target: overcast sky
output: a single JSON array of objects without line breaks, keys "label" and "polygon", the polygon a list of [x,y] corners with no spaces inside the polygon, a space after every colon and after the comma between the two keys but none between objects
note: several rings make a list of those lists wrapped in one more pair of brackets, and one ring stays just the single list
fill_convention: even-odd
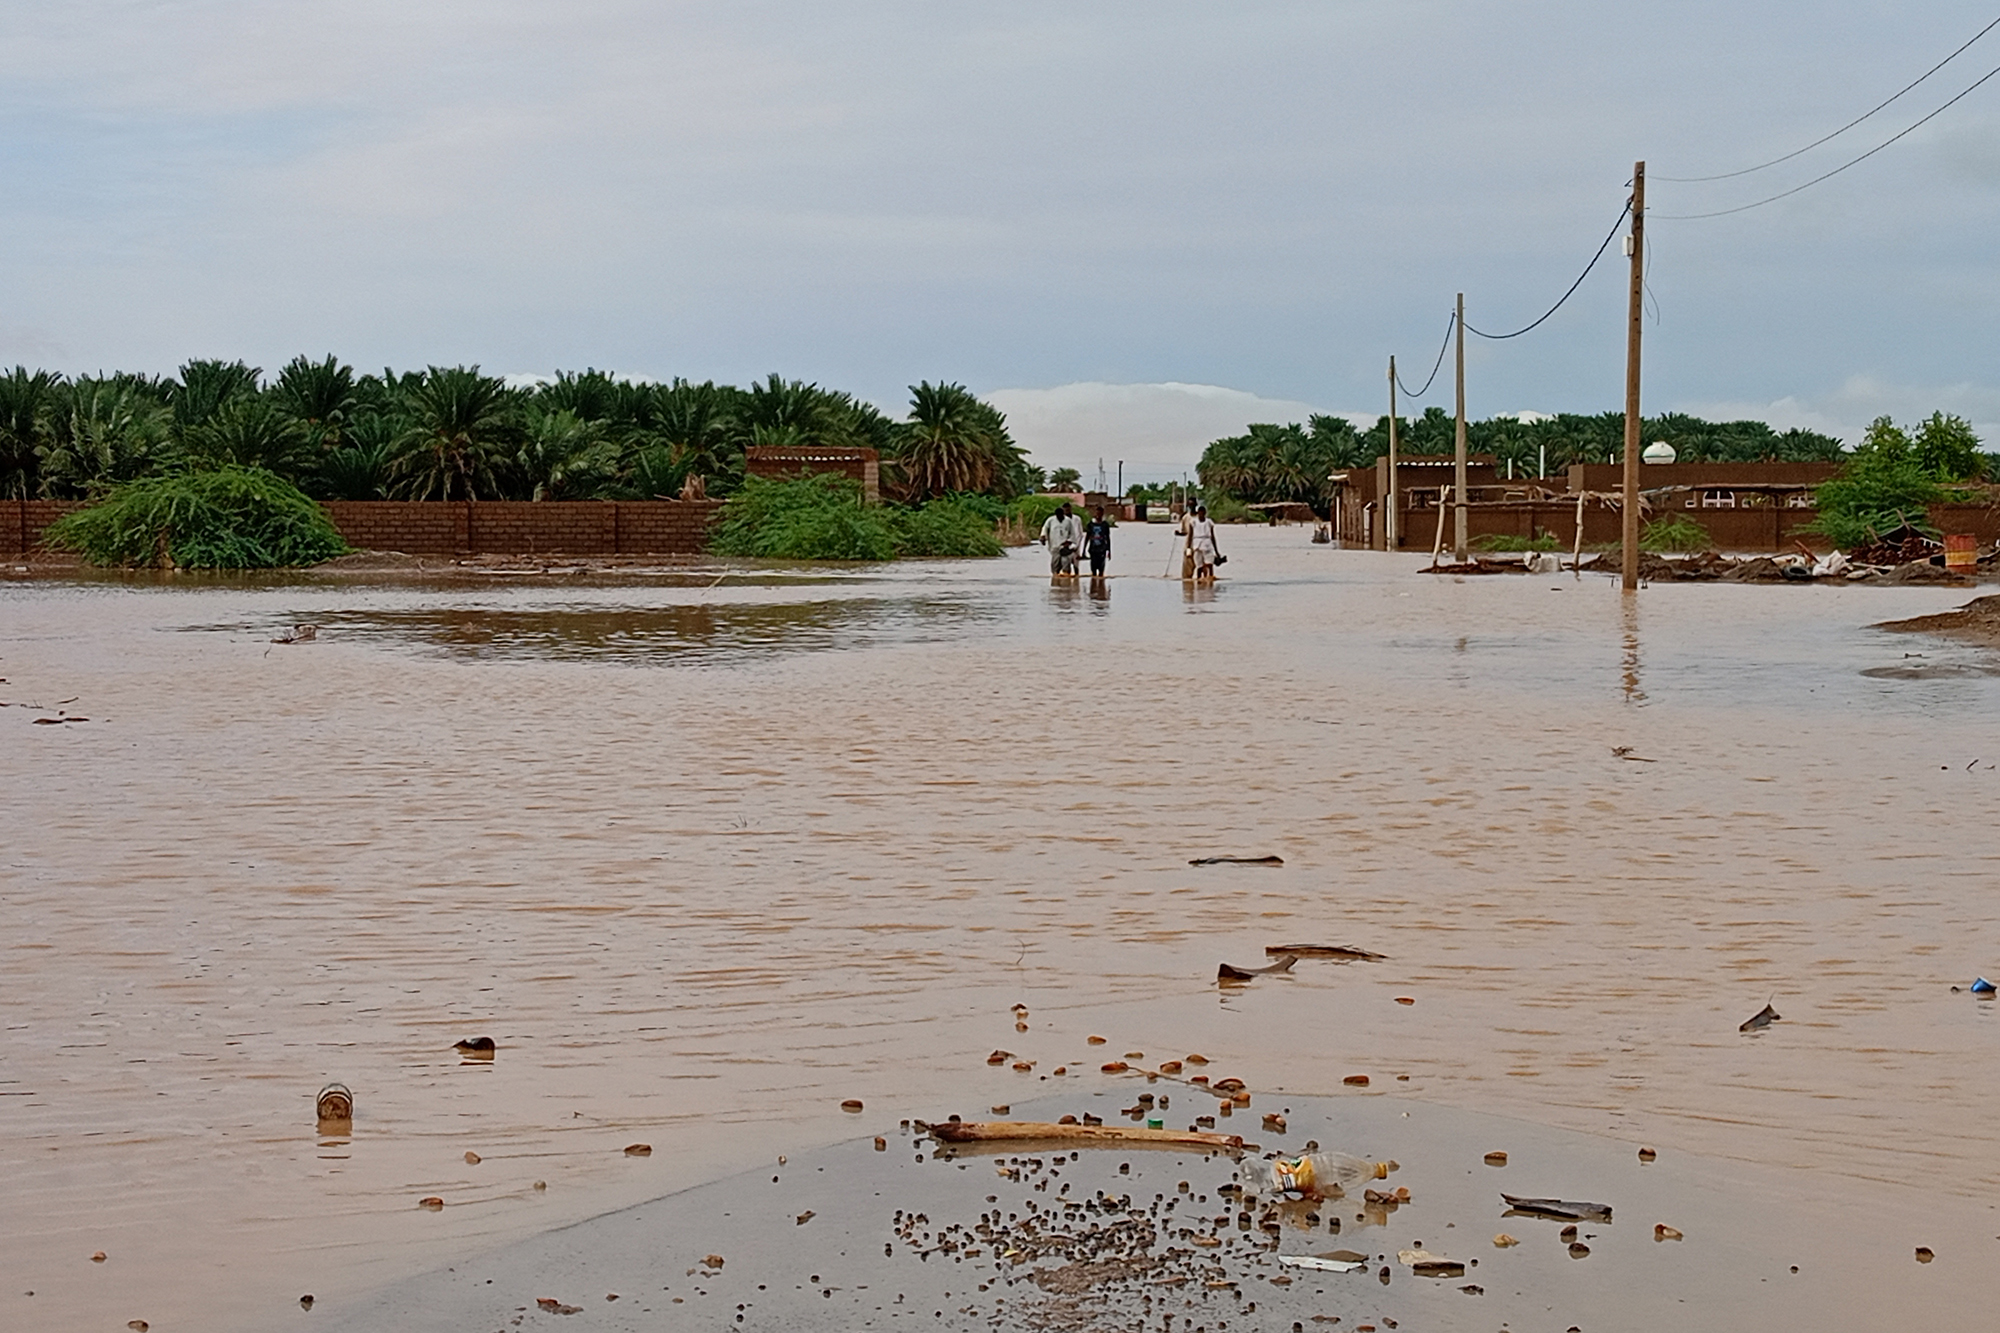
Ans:
[{"label": "overcast sky", "polygon": [[[1961,411],[2000,445],[2000,77],[1886,152],[1790,200],[1726,219],[1677,223],[1658,216],[1749,202],[1840,164],[2000,65],[2000,29],[1878,118],[1793,162],[1731,182],[1675,186],[1658,177],[1732,171],[1801,146],[1885,98],[1994,18],[1991,3],[1573,2],[1370,0],[1100,3],[531,0],[0,0],[0,362],[167,372],[189,356],[241,357],[272,371],[297,352],[334,352],[362,368],[467,362],[510,374],[587,367],[742,382],[771,371],[852,390],[900,415],[914,380],[959,380],[1000,403],[1046,466],[1127,462],[1127,479],[1179,474],[1214,434],[1311,410],[1383,411],[1385,357],[1396,352],[1413,387],[1428,371],[1460,288],[1473,326],[1499,332],[1531,320],[1563,291],[1613,225],[1635,157],[1653,174],[1646,406],[1854,432],[1874,415]],[[1616,409],[1623,393],[1622,267],[1616,245],[1574,301],[1531,336],[1468,349],[1471,413]],[[1449,365],[1429,401],[1448,404]]]}]

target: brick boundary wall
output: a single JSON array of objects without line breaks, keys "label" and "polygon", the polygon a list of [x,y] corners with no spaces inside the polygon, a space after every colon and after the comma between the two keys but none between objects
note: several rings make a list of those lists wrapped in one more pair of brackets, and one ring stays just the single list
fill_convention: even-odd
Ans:
[{"label": "brick boundary wall", "polygon": [[[721,505],[721,501],[433,502],[389,501],[332,501],[322,505],[345,540],[356,549],[400,552],[413,555],[694,555],[702,552]],[[0,555],[17,557],[37,552],[44,530],[62,515],[86,507],[77,501],[0,501]]]}]

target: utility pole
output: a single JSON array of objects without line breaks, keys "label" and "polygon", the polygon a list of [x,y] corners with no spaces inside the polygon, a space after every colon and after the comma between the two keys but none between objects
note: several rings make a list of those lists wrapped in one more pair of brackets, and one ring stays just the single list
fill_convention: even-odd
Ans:
[{"label": "utility pole", "polygon": [[1454,491],[1454,546],[1456,563],[1463,565],[1469,561],[1468,536],[1468,518],[1466,506],[1467,474],[1467,435],[1465,405],[1465,389],[1463,293],[1457,295],[1454,325],[1456,344],[1456,401]]},{"label": "utility pole", "polygon": [[1643,231],[1645,200],[1645,162],[1635,162],[1631,211],[1632,223],[1629,241],[1630,268],[1622,512],[1622,590],[1635,592],[1638,586],[1639,554],[1639,479],[1641,452],[1641,344],[1644,277]]},{"label": "utility pole", "polygon": [[1395,356],[1389,357],[1389,372],[1388,475],[1383,529],[1386,551],[1399,550],[1399,489],[1398,466],[1397,387]]}]

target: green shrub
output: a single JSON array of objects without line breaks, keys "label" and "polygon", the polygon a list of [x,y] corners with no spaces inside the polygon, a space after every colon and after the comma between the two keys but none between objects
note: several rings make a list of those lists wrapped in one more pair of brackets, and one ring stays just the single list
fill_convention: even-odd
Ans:
[{"label": "green shrub", "polygon": [[1713,549],[1713,540],[1707,529],[1698,522],[1682,514],[1669,514],[1647,524],[1641,532],[1639,546],[1641,551],[1661,553],[1692,553]]},{"label": "green shrub", "polygon": [[50,545],[80,553],[92,564],[133,567],[248,569],[308,566],[346,553],[349,549],[322,509],[288,481],[258,468],[230,466],[136,480],[113,489],[98,504],[60,519],[46,534]]},{"label": "green shrub", "polygon": [[1045,522],[1064,504],[1070,504],[1074,512],[1079,507],[1064,496],[1050,495],[1031,495],[1018,498],[1008,505],[1005,514],[1006,519],[1026,530],[1030,536],[1038,535]]},{"label": "green shrub", "polygon": [[778,559],[879,561],[893,558],[897,548],[891,519],[882,507],[865,507],[858,482],[827,474],[790,479],[747,478],[742,488],[725,503],[710,548],[721,555]]},{"label": "green shrub", "polygon": [[1269,516],[1263,512],[1250,509],[1245,502],[1231,495],[1219,495],[1201,502],[1207,505],[1209,518],[1216,523],[1227,524],[1254,523],[1269,523]]},{"label": "green shrub", "polygon": [[932,500],[920,508],[892,511],[898,555],[908,557],[988,557],[1002,554],[1003,546],[995,530],[994,521],[983,512],[983,507],[966,504],[956,499]]},{"label": "green shrub", "polygon": [[1488,534],[1472,539],[1470,544],[1474,549],[1498,552],[1534,551],[1545,552],[1564,549],[1552,533],[1541,531],[1531,538],[1512,534]]},{"label": "green shrub", "polygon": [[781,480],[750,478],[725,504],[710,546],[719,555],[792,560],[884,561],[901,556],[928,557],[997,556],[1003,551],[991,519],[977,506],[956,498],[934,500],[918,508],[864,505],[858,483],[828,474]]}]

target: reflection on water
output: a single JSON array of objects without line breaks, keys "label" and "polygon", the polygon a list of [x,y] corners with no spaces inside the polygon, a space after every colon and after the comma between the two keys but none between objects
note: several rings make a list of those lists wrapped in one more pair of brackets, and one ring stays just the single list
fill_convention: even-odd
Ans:
[{"label": "reflection on water", "polygon": [[[0,955],[9,989],[0,1046],[0,1293],[37,1290],[36,1323],[0,1304],[0,1327],[262,1326],[309,1289],[334,1309],[341,1291],[831,1139],[1045,1094],[1100,1084],[1106,1052],[1202,1053],[1258,1090],[1390,1090],[1658,1144],[1930,1189],[1939,1205],[2000,1186],[2000,1074],[1990,1010],[1947,990],[1997,966],[2000,686],[1972,651],[1934,645],[1911,679],[1908,639],[1866,627],[1962,602],[1958,590],[1660,585],[1622,603],[1614,581],[1425,579],[1408,558],[1325,550],[1286,530],[1242,534],[1217,586],[1147,576],[1050,587],[1039,551],[968,567],[903,568],[820,588],[285,586],[155,594],[104,583],[0,587],[0,778],[10,802],[0,857]],[[1286,941],[1362,946],[1389,956],[1364,970],[1314,962],[1218,996],[1216,967]],[[353,1135],[318,1136],[313,1097],[331,1079],[355,1090]],[[36,727],[31,706],[77,697],[90,727]],[[1273,854],[1286,865],[1249,874],[1188,865],[1192,857]],[[1170,536],[1138,531],[1120,556],[1157,571]],[[1786,1019],[1752,1045],[1736,1026],[1773,996]],[[451,1043],[491,1034],[499,1058],[464,1066]],[[268,642],[297,622],[322,626],[313,644]],[[77,1250],[118,1256],[78,1284]],[[625,1158],[635,1140],[676,1149]]]}]

